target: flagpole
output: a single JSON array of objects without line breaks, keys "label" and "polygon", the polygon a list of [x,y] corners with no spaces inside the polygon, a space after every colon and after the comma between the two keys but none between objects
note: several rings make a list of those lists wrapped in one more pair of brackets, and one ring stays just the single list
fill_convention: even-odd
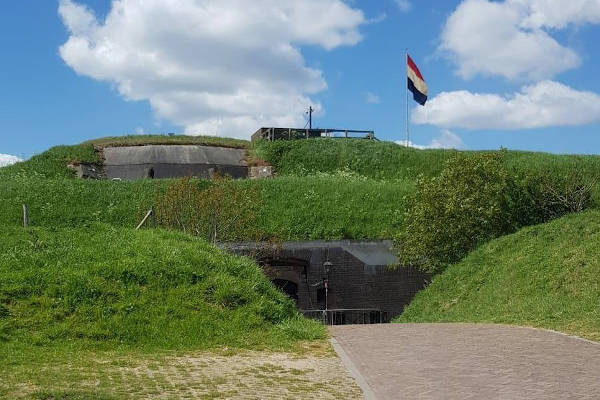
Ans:
[{"label": "flagpole", "polygon": [[[405,87],[406,93],[406,147],[409,147],[409,97],[408,82]],[[406,48],[405,55],[405,63],[407,69],[408,67],[408,48]]]}]

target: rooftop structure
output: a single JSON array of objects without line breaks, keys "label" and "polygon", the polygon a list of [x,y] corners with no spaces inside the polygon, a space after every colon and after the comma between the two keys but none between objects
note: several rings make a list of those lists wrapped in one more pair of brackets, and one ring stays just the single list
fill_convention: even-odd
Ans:
[{"label": "rooftop structure", "polygon": [[315,138],[323,137],[346,138],[360,138],[372,140],[376,140],[374,131],[364,130],[334,129],[310,129],[263,127],[258,130],[252,135],[251,139],[253,142],[261,139],[268,140],[289,140]]}]

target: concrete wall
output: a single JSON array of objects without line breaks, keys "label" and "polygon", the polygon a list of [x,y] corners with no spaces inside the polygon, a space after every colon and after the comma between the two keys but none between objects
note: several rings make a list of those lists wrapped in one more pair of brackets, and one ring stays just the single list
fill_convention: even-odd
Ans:
[{"label": "concrete wall", "polygon": [[108,147],[103,150],[104,158],[104,174],[108,179],[118,178],[128,180],[151,178],[169,178],[188,177],[211,178],[216,174],[223,176],[229,176],[233,178],[248,178],[248,166],[245,160],[246,152],[242,149],[205,146],[183,145],[149,145],[146,146]]},{"label": "concrete wall", "polygon": [[125,180],[132,180],[148,178],[159,179],[169,178],[192,177],[211,179],[217,174],[221,176],[227,176],[237,179],[248,177],[248,167],[242,166],[207,164],[178,164],[148,163],[146,164],[110,165],[104,165],[104,173],[106,177],[110,179],[117,178]]}]

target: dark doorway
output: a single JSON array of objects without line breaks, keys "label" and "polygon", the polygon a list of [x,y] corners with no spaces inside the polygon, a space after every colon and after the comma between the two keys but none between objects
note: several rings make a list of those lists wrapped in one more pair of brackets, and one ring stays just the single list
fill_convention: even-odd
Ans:
[{"label": "dark doorway", "polygon": [[155,172],[153,168],[150,168],[148,172],[148,178],[150,179],[154,179],[155,176]]},{"label": "dark doorway", "polygon": [[298,302],[298,286],[296,283],[286,280],[280,279],[276,279],[272,281],[275,286],[291,298]]}]

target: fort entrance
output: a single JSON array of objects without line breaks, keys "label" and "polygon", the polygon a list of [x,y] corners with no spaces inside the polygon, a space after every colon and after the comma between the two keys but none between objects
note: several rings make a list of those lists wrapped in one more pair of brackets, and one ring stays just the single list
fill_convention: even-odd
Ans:
[{"label": "fort entrance", "polygon": [[389,268],[398,263],[391,241],[351,241],[323,241],[289,242],[276,245],[268,243],[245,243],[231,244],[226,246],[229,251],[254,258],[262,267],[265,273],[278,288],[296,301],[299,309],[306,316],[320,320],[331,325],[385,323],[401,313],[417,292],[425,286],[427,276],[415,268],[402,267]]}]

